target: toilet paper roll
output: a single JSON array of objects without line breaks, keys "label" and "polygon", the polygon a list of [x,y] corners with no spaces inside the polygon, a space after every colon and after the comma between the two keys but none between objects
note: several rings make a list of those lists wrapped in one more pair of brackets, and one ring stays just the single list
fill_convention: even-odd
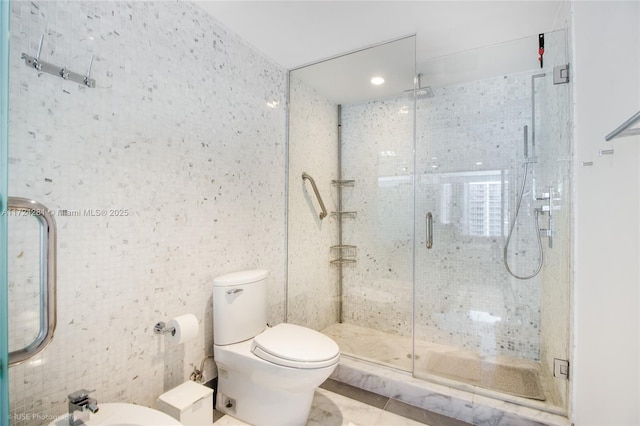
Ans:
[{"label": "toilet paper roll", "polygon": [[199,330],[199,326],[197,318],[192,314],[185,314],[169,320],[167,327],[170,328],[175,328],[174,332],[167,334],[168,343],[177,345],[193,339],[197,337]]}]

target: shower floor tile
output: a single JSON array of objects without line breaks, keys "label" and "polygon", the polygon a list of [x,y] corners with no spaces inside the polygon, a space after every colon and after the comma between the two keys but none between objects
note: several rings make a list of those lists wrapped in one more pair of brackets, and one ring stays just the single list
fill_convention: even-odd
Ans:
[{"label": "shower floor tile", "polygon": [[[424,341],[415,341],[415,375],[434,375],[453,380],[520,397],[541,400],[546,399],[540,366],[537,362],[501,356],[497,357],[484,357],[472,351]],[[336,323],[321,331],[337,342],[343,354],[408,372],[412,372],[412,341],[410,337],[394,335],[348,323]]]}]

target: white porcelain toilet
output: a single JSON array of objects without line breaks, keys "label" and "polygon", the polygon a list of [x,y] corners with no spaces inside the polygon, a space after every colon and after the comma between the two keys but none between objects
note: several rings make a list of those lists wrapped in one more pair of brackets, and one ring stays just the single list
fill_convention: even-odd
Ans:
[{"label": "white porcelain toilet", "polygon": [[269,274],[267,270],[246,270],[215,278],[213,292],[214,356],[218,369],[218,385],[216,401],[216,409],[253,425],[285,426],[306,424],[315,390],[335,370],[340,358],[338,345],[330,338],[316,331],[296,325],[283,323],[272,327],[266,327],[266,280]]}]

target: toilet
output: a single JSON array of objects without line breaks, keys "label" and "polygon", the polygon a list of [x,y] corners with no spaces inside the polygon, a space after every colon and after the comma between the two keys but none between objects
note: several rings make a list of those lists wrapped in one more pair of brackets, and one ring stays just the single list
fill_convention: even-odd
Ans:
[{"label": "toilet", "polygon": [[339,347],[332,339],[316,331],[296,325],[284,323],[271,327],[267,326],[266,288],[267,270],[246,270],[225,275],[215,279],[213,288],[214,356],[218,369],[218,385],[216,401],[216,409],[253,425],[303,425],[307,422],[315,390],[337,367],[340,357]]}]

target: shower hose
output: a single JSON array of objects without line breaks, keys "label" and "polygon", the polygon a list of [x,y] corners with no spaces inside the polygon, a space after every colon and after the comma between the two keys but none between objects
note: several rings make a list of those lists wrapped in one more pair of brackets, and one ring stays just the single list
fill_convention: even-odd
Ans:
[{"label": "shower hose", "polygon": [[508,262],[508,249],[519,213],[525,189],[528,172],[529,161],[524,161],[524,176],[517,203],[514,217],[510,225],[510,229],[507,238],[503,251],[503,262],[508,273],[516,279],[525,280],[535,277],[541,270],[543,263],[543,251],[540,233],[539,230],[539,223],[538,218],[540,211],[538,208],[534,209],[534,219],[535,231],[537,238],[537,242],[539,254],[539,263],[535,271],[531,275],[525,276],[521,276],[514,273],[510,268]]}]

